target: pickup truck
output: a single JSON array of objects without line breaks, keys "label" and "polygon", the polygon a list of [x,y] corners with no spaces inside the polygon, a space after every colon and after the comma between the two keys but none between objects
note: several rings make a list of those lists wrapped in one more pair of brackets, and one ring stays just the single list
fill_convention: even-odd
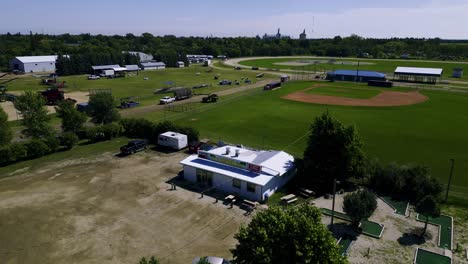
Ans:
[{"label": "pickup truck", "polygon": [[129,154],[135,153],[142,150],[146,149],[147,145],[147,141],[145,140],[132,140],[126,145],[121,147],[120,150],[121,153],[127,155],[131,155]]},{"label": "pickup truck", "polygon": [[223,80],[219,82],[219,85],[230,85],[233,83],[229,80]]},{"label": "pickup truck", "polygon": [[88,80],[96,80],[100,79],[100,76],[96,75],[90,75],[89,77],[88,75]]},{"label": "pickup truck", "polygon": [[176,98],[174,97],[166,96],[160,99],[160,104],[168,104],[176,101]]}]

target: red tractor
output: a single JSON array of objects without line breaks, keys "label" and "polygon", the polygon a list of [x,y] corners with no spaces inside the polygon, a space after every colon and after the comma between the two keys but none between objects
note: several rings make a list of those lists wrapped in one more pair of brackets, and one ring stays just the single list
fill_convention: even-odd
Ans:
[{"label": "red tractor", "polygon": [[56,88],[51,88],[40,92],[44,97],[49,105],[53,105],[57,104],[57,102],[64,100],[64,91]]}]

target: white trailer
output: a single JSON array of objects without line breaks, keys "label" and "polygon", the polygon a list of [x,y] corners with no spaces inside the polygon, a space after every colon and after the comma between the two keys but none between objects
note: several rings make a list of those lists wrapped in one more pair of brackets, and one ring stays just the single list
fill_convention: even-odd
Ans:
[{"label": "white trailer", "polygon": [[103,70],[101,76],[104,77],[113,76],[115,75],[115,71],[113,70]]},{"label": "white trailer", "polygon": [[179,150],[187,147],[188,145],[188,140],[187,135],[169,131],[164,133],[163,133],[158,136],[158,145],[165,147],[171,148],[177,150]]}]

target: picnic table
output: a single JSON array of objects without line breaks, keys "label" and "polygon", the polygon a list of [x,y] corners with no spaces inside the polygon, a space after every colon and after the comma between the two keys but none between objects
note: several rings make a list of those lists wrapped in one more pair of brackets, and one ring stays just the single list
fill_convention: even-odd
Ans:
[{"label": "picnic table", "polygon": [[225,200],[234,200],[235,198],[235,196],[233,195],[229,195],[225,197]]},{"label": "picnic table", "polygon": [[289,194],[289,195],[284,196],[279,200],[286,201],[291,200],[297,197],[293,194]]}]

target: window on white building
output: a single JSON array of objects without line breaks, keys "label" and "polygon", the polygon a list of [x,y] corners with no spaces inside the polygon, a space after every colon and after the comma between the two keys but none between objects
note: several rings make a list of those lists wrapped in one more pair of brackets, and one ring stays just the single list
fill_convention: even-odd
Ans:
[{"label": "window on white building", "polygon": [[256,188],[256,185],[251,183],[247,183],[247,191],[250,192],[255,192]]},{"label": "window on white building", "polygon": [[241,188],[241,180],[237,179],[233,179],[232,182],[232,186],[239,189]]}]

